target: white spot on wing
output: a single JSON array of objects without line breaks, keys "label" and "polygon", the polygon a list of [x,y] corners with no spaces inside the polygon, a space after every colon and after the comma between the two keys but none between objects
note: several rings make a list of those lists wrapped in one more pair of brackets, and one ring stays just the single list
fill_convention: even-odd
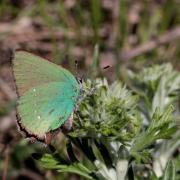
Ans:
[{"label": "white spot on wing", "polygon": [[34,95],[36,98],[36,89],[35,88],[33,89]]}]

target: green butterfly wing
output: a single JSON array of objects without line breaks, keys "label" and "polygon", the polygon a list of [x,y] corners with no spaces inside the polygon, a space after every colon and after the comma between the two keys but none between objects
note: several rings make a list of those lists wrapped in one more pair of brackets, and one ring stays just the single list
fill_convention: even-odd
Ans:
[{"label": "green butterfly wing", "polygon": [[53,82],[67,82],[72,84],[76,86],[78,86],[77,82],[73,75],[68,71],[60,66],[59,66],[48,61],[40,57],[24,51],[18,51],[15,53],[15,57],[13,63],[14,64],[13,69],[16,81],[17,89],[18,87],[18,92],[20,96],[33,87],[39,86],[39,85],[48,83]]},{"label": "green butterfly wing", "polygon": [[79,94],[79,85],[74,77],[70,72],[63,68],[32,54],[23,51],[19,51],[15,53],[14,64],[13,69],[16,82],[17,90],[19,94],[20,98],[18,102],[17,110],[20,117],[19,123],[23,129],[27,132],[29,136],[33,135],[39,137],[37,138],[43,139],[47,133],[60,127],[70,116],[74,109],[75,104]]}]

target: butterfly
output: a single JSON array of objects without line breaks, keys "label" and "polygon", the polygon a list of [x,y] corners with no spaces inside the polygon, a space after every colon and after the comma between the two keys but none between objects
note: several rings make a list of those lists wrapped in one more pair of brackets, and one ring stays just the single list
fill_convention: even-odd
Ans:
[{"label": "butterfly", "polygon": [[17,112],[18,118],[17,123],[20,129],[25,135],[27,137],[35,140],[35,139],[49,143],[51,140],[51,134],[58,129],[64,125],[66,128],[72,125],[72,117],[78,98],[80,94],[80,86],[78,82],[74,76],[67,70],[62,67],[52,63],[38,56],[32,54],[25,51],[16,51],[14,55],[13,64],[13,70],[17,92],[19,98],[17,102]]}]

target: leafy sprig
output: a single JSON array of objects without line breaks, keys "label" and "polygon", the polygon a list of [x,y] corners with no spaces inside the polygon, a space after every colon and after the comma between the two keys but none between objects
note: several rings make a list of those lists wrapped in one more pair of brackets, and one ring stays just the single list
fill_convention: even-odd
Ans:
[{"label": "leafy sprig", "polygon": [[[173,153],[177,149],[179,142],[179,132],[177,124],[177,120],[179,115],[176,104],[180,87],[180,74],[172,68],[171,64],[164,64],[166,65],[150,67],[137,74],[130,72],[129,78],[133,81],[128,88],[123,82],[117,81],[109,85],[106,79],[96,79],[92,81],[88,80],[83,84],[85,92],[95,87],[94,93],[84,93],[87,94],[79,106],[78,112],[75,115],[73,130],[67,134],[67,138],[66,153],[68,161],[62,159],[60,154],[56,148],[56,153],[44,154],[39,160],[41,165],[48,169],[54,169],[58,172],[68,172],[75,173],[82,176],[86,179],[103,179],[107,180],[128,179],[148,178],[153,180],[158,179],[161,175],[161,179],[166,179],[178,177],[176,169],[178,169],[178,161],[173,160],[169,161]],[[163,145],[170,142],[165,139],[171,139],[174,145],[167,145],[171,150],[164,148],[161,157],[165,154],[169,156],[164,156],[165,160],[159,174],[155,166],[157,163],[157,151],[162,149]]]}]

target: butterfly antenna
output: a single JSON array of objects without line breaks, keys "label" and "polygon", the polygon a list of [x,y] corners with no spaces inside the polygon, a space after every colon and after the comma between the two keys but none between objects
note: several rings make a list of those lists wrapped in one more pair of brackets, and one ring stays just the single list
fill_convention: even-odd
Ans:
[{"label": "butterfly antenna", "polygon": [[80,77],[78,69],[79,69],[78,65],[78,61],[76,59],[75,62],[75,68],[76,78],[78,82],[78,83],[82,84],[82,77]]},{"label": "butterfly antenna", "polygon": [[75,60],[75,71],[77,77],[78,75],[78,62],[79,61]]}]

